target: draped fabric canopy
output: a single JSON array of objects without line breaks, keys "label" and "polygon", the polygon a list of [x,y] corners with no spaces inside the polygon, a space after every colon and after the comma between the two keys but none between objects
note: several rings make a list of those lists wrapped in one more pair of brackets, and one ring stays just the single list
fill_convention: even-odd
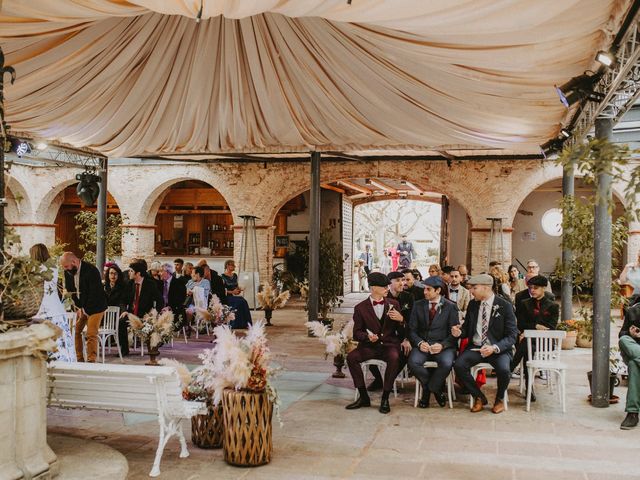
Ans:
[{"label": "draped fabric canopy", "polygon": [[554,87],[592,67],[595,53],[610,44],[628,7],[629,0],[354,0],[350,6],[345,0],[202,0],[202,21],[196,22],[201,0],[0,0],[0,44],[18,76],[15,85],[5,85],[7,120],[13,130],[77,146],[88,147],[111,156],[157,155],[175,153],[337,151],[383,149],[469,150],[487,148],[537,153],[540,144],[556,135],[567,113],[555,94]]}]

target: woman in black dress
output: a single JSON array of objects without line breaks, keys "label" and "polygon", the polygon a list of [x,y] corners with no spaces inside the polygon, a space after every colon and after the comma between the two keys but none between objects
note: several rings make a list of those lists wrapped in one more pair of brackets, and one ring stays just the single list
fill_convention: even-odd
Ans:
[{"label": "woman in black dress", "polygon": [[252,323],[251,314],[247,302],[243,297],[239,296],[242,291],[238,284],[238,277],[235,272],[235,262],[232,260],[227,260],[224,265],[225,270],[221,276],[225,285],[227,297],[226,302],[231,308],[235,309],[235,320],[231,323],[231,327],[235,329],[243,329]]},{"label": "woman in black dress", "polygon": [[[127,311],[127,306],[129,302],[129,291],[127,283],[125,281],[123,273],[116,263],[108,264],[105,274],[104,283],[104,288],[107,298],[107,302],[108,306],[116,306],[120,308],[120,313]],[[128,319],[126,316],[123,318],[119,318],[118,333],[118,337],[122,355],[124,356],[129,354],[128,337]]]}]

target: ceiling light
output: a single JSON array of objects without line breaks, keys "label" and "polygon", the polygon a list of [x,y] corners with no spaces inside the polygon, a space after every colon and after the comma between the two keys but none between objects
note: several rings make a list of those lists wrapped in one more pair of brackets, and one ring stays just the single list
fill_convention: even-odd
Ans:
[{"label": "ceiling light", "polygon": [[607,67],[611,66],[616,62],[616,58],[612,53],[604,51],[599,51],[596,56],[596,61]]},{"label": "ceiling light", "polygon": [[560,135],[566,139],[570,138],[572,134],[572,132],[566,128],[562,128],[560,131]]},{"label": "ceiling light", "polygon": [[41,141],[39,142],[38,142],[34,145],[37,150],[41,151],[45,150],[48,146],[47,143]]}]

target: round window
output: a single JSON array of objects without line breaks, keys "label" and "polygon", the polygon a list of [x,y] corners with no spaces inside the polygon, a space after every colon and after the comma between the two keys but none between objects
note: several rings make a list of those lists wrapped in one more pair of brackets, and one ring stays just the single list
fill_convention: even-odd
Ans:
[{"label": "round window", "polygon": [[551,236],[562,236],[562,213],[561,209],[554,208],[545,212],[542,217],[541,224],[544,232]]}]

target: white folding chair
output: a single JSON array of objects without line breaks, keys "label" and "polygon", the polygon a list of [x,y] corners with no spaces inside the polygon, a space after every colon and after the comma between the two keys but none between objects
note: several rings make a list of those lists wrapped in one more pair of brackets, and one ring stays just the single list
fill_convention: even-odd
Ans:
[{"label": "white folding chair", "polygon": [[69,326],[69,330],[71,335],[72,340],[74,337],[75,326],[77,315],[75,311],[73,312],[65,312],[64,317],[67,322]]},{"label": "white folding chair", "polygon": [[[483,362],[477,364],[471,368],[471,374],[474,379],[476,378],[479,371],[484,370],[493,370],[493,366],[488,363]],[[509,392],[505,391],[503,400],[504,402],[505,411],[508,410],[508,393]],[[473,403],[474,401],[473,396],[469,396],[470,403],[470,407],[473,407]]]},{"label": "white folding chair", "polygon": [[[566,331],[554,330],[525,330],[524,334],[527,341],[528,357],[526,364],[528,372],[527,397],[526,411],[530,412],[531,395],[536,373],[539,371],[547,371],[549,376],[548,381],[550,384],[552,374],[557,375],[558,383],[558,392],[561,401],[563,414],[566,412],[566,375],[567,365],[560,361],[561,353],[561,343],[566,335]],[[532,346],[536,347],[532,350]]]},{"label": "white folding chair", "polygon": [[[376,359],[372,359],[370,360],[366,360],[360,364],[366,384],[366,381],[368,368],[371,364],[377,366],[383,379],[384,377],[387,365],[385,361]],[[397,398],[397,391],[395,381],[394,382],[393,389],[394,397]],[[356,388],[355,396],[356,401],[358,397],[358,391]]]},{"label": "white folding chair", "polygon": [[[446,383],[447,391],[448,396],[449,408],[453,409],[453,400],[455,400],[455,393],[453,385],[454,383],[454,372],[452,368],[449,374],[446,379]],[[418,406],[419,399],[422,394],[422,386],[420,380],[419,382],[416,377],[416,382],[414,402],[414,408]],[[438,365],[436,361],[428,361],[423,364],[423,368],[437,368]]]},{"label": "white folding chair", "polygon": [[[102,363],[105,363],[105,353],[107,340],[114,337],[121,362],[124,363],[119,342],[118,334],[119,328],[119,319],[120,309],[116,306],[109,306],[104,313],[101,324],[98,330],[98,338],[102,355]],[[86,343],[86,326],[83,335],[83,343]],[[109,347],[109,351],[111,352],[111,347]]]},{"label": "white folding chair", "polygon": [[[202,316],[198,313],[197,309],[199,308],[207,310],[207,299],[205,295],[205,291],[203,287],[197,287],[197,286],[193,288],[193,293],[194,305],[196,309],[195,313],[196,327],[196,340],[199,336],[200,324],[203,320]],[[208,322],[205,322],[205,327],[207,335],[209,335],[209,327]]]}]

